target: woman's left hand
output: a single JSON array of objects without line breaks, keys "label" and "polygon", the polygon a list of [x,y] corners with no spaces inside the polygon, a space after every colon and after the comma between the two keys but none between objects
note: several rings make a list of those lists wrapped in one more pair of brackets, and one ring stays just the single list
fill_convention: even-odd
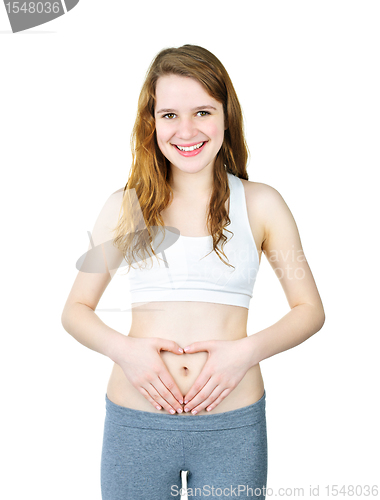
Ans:
[{"label": "woman's left hand", "polygon": [[197,413],[205,408],[210,411],[216,407],[240,382],[248,370],[252,365],[251,359],[252,355],[246,344],[248,337],[232,341],[226,341],[216,340],[195,342],[184,348],[185,352],[191,354],[197,352],[206,351],[209,353],[209,357],[200,374],[189,391],[184,398],[185,405],[184,409],[188,408],[193,414]]}]

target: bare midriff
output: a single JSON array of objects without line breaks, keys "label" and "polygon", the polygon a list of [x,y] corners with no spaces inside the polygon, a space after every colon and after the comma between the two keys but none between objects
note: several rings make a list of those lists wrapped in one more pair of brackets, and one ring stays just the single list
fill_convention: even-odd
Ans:
[{"label": "bare midriff", "polygon": [[[178,343],[182,348],[196,341],[215,340],[238,340],[247,336],[246,325],[247,325],[248,309],[236,306],[202,302],[152,302],[148,304],[133,303],[132,320],[129,336],[139,338],[157,337],[172,340]],[[204,414],[209,415],[229,411],[247,406],[256,402],[264,395],[264,385],[259,363],[248,370],[238,385],[211,411],[201,410],[195,415],[184,412],[180,414],[193,417]],[[190,389],[201,372],[208,358],[208,351],[177,355],[168,351],[161,351],[160,355],[169,372],[184,397]],[[118,405],[138,410],[159,413],[169,413],[165,409],[157,410],[128,380],[119,365],[115,362],[107,387],[107,395],[110,400]]]}]

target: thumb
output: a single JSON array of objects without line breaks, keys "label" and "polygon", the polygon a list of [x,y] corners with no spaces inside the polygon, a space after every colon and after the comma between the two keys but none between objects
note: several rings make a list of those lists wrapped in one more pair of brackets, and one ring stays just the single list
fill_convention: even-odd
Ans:
[{"label": "thumb", "polygon": [[184,350],[185,353],[192,353],[205,351],[209,351],[210,347],[210,343],[206,341],[198,341],[200,342],[195,342],[185,347]]},{"label": "thumb", "polygon": [[183,349],[174,341],[169,340],[160,338],[158,347],[160,351],[161,350],[172,352],[175,354],[181,354],[183,353]]}]

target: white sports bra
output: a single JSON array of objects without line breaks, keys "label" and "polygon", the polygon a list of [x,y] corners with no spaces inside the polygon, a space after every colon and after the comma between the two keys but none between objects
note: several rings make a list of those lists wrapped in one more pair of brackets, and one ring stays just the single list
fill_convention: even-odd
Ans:
[{"label": "white sports bra", "polygon": [[[224,247],[224,252],[233,268],[224,264],[212,249],[212,236],[192,237],[180,235],[174,244],[159,254],[155,247],[156,257],[148,258],[145,270],[138,267],[136,263],[128,271],[131,303],[140,302],[144,303],[164,301],[186,301],[207,302],[239,306],[249,309],[254,285],[259,268],[259,258],[256,246],[249,223],[243,183],[240,179],[232,174],[227,172],[230,190],[230,208],[229,215],[231,223],[227,228],[232,234],[224,230],[227,240]],[[157,237],[161,243],[163,237],[159,232]],[[170,230],[166,227],[165,235],[169,236]]]}]

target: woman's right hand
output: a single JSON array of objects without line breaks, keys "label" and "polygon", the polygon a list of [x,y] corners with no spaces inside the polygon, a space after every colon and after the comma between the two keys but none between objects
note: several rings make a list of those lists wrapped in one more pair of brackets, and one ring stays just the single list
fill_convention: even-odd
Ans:
[{"label": "woman's right hand", "polygon": [[180,356],[183,352],[182,348],[175,342],[170,340],[159,338],[141,338],[126,336],[124,341],[118,351],[118,358],[116,361],[122,369],[125,375],[131,384],[157,409],[163,408],[172,413],[177,411],[177,409],[182,409],[183,397],[178,387],[169,372],[160,355],[160,350],[169,351]]}]

